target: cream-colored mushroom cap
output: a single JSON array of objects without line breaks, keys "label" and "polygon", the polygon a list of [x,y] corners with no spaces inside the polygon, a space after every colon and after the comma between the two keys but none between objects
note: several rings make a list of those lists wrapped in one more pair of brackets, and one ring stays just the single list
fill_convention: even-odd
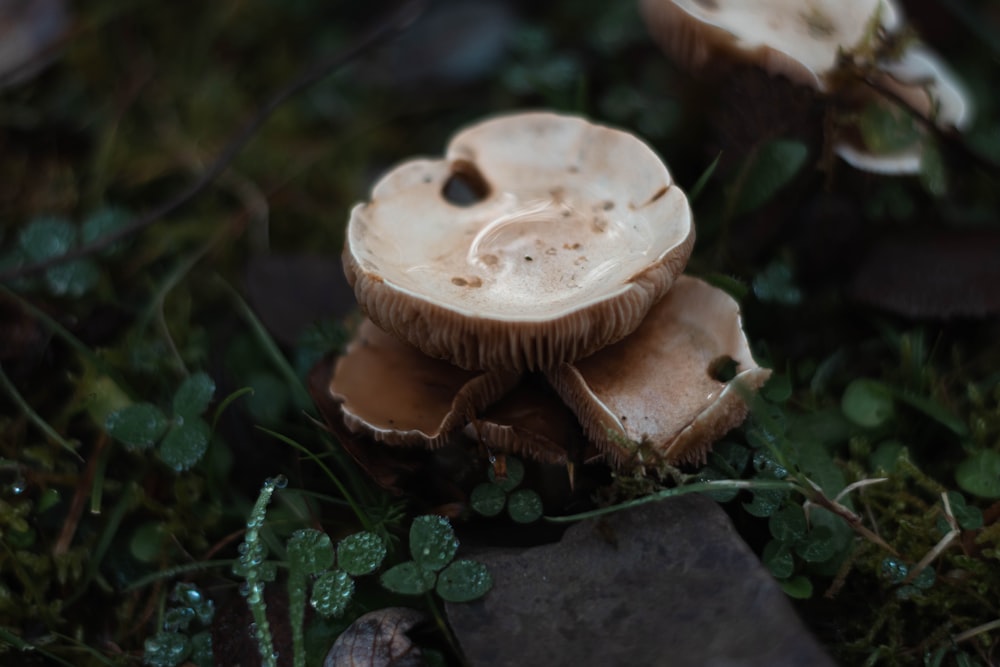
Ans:
[{"label": "cream-colored mushroom cap", "polygon": [[[445,159],[417,159],[394,168],[375,185],[370,201],[354,207],[348,226],[344,257],[345,271],[362,308],[377,325],[429,354],[468,369],[537,369],[585,356],[630,334],[686,265],[695,238],[688,201],[656,153],[634,135],[570,116],[537,112],[500,116],[464,129],[450,141]],[[477,196],[470,202],[454,200],[447,193],[456,180],[466,182]]]},{"label": "cream-colored mushroom cap", "polygon": [[[721,290],[693,277],[681,276],[666,297],[656,305],[640,328],[624,341],[576,362],[561,364],[547,374],[557,392],[578,417],[587,435],[614,465],[703,462],[713,442],[743,421],[747,413],[746,394],[762,385],[771,372],[755,363],[742,328],[737,303]],[[735,376],[727,381],[717,378],[716,366],[727,358],[736,363]]]},{"label": "cream-colored mushroom cap", "polygon": [[900,28],[901,15],[891,0],[641,0],[641,8],[651,32],[660,45],[680,63],[691,68],[702,67],[721,53],[754,62],[774,74],[781,74],[796,82],[826,90],[825,76],[836,68],[841,52],[865,48],[878,31],[893,32]]}]

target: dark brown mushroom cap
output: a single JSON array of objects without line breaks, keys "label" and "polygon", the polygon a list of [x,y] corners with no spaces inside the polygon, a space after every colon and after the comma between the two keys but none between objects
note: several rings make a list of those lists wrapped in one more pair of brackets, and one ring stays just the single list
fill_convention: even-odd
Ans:
[{"label": "dark brown mushroom cap", "polygon": [[[363,310],[379,326],[431,356],[471,369],[538,370],[585,356],[630,334],[686,265],[695,238],[688,202],[657,155],[635,136],[574,117],[547,113],[525,113],[497,117],[467,128],[453,137],[444,160],[414,160],[395,168],[375,185],[370,202],[357,205],[350,218],[344,254],[345,271]],[[446,189],[456,179],[468,181],[478,198],[471,203],[450,202]]]},{"label": "dark brown mushroom cap", "polygon": [[583,446],[585,439],[575,415],[567,407],[553,390],[544,383],[544,379],[528,375],[516,387],[465,427],[464,432],[468,437],[479,442],[491,453],[511,454],[549,464],[563,464],[576,459],[574,450]]},{"label": "dark brown mushroom cap", "polygon": [[[641,327],[627,338],[582,360],[561,364],[547,375],[559,394],[579,418],[587,435],[615,465],[693,462],[703,461],[712,443],[745,419],[747,408],[743,392],[758,388],[771,373],[754,362],[742,329],[737,303],[723,291],[694,278],[681,276],[664,299],[653,308]],[[715,368],[728,357],[737,363],[735,378],[727,382],[715,378]]]},{"label": "dark brown mushroom cap", "polygon": [[878,33],[897,31],[901,23],[901,15],[892,0],[763,0],[642,0],[640,6],[652,36],[669,55],[682,66],[697,69],[720,60],[739,61],[755,64],[775,75],[783,75],[796,82],[823,91],[827,86],[826,76],[835,70],[843,51],[870,51],[870,43]]},{"label": "dark brown mushroom cap", "polygon": [[518,376],[512,373],[469,371],[429,357],[365,320],[343,356],[338,359],[328,386],[331,396],[339,402],[346,426],[352,431],[367,433],[376,440],[390,444],[435,447],[443,444],[475,414],[499,398],[516,383]]}]

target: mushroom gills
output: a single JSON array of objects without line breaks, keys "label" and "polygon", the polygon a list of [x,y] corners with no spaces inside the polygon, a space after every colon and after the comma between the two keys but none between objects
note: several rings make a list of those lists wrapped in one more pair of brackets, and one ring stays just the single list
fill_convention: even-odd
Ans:
[{"label": "mushroom gills", "polygon": [[[738,304],[723,291],[695,278],[681,276],[661,302],[654,306],[641,326],[632,335],[582,360],[561,364],[547,374],[554,388],[579,419],[587,435],[614,465],[621,467],[635,463],[650,466],[660,463],[696,463],[704,461],[712,443],[744,420],[748,410],[744,393],[760,387],[771,373],[755,363],[741,325]],[[736,362],[735,376],[727,382],[715,377],[719,359],[727,357]]]}]

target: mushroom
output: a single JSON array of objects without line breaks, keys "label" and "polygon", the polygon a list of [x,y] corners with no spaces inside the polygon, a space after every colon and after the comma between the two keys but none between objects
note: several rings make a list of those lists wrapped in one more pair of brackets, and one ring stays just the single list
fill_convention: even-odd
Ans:
[{"label": "mushroom", "polygon": [[365,432],[376,440],[397,445],[420,445],[433,448],[441,445],[472,416],[502,396],[518,379],[517,374],[468,371],[429,357],[378,328],[369,320],[365,320],[344,354],[337,361],[329,387],[332,397],[340,403],[345,424],[352,432]]},{"label": "mushroom", "polygon": [[693,69],[728,61],[746,62],[837,99],[840,107],[846,111],[830,140],[834,153],[856,168],[884,174],[907,174],[921,170],[924,135],[915,131],[911,141],[902,146],[885,147],[865,145],[855,121],[859,111],[871,104],[890,109],[902,105],[945,130],[963,130],[971,119],[969,97],[956,77],[936,54],[904,31],[903,13],[892,0],[677,0],[641,0],[642,10],[654,39],[679,63]]},{"label": "mushroom", "polygon": [[902,17],[891,0],[730,0],[641,0],[640,7],[654,39],[681,65],[695,70],[725,59],[745,61],[757,65],[774,75],[782,75],[800,84],[826,91],[845,51],[864,53],[872,51],[877,35],[899,31]]},{"label": "mushroom", "polygon": [[[961,81],[938,55],[919,43],[908,47],[895,59],[881,62],[873,77],[873,84],[890,95],[927,121],[946,131],[963,131],[971,124],[972,108],[969,95]],[[848,127],[847,133],[841,133],[834,145],[834,152],[853,167],[867,171],[884,174],[911,174],[920,172],[924,150],[923,132],[915,131],[910,142],[903,146],[896,146],[887,151],[868,146],[857,132]],[[871,103],[889,111],[894,103],[884,96],[870,94],[865,96]]]},{"label": "mushroom", "polygon": [[[703,462],[712,443],[744,420],[747,412],[745,393],[762,385],[771,372],[756,365],[742,330],[738,306],[726,293],[699,280],[682,275],[665,298],[655,306],[639,329],[624,340],[576,362],[561,364],[548,374],[554,387],[579,418],[588,436],[615,464],[622,465],[635,459],[644,464],[688,462]],[[734,360],[737,374],[728,382],[716,376],[722,361]]]},{"label": "mushroom", "polygon": [[[524,113],[497,117],[463,130],[451,140],[444,160],[413,160],[393,169],[375,185],[370,201],[354,207],[349,221],[344,256],[345,271],[361,307],[374,323],[431,356],[468,369],[537,370],[587,355],[628,335],[666,292],[686,264],[695,238],[688,201],[658,156],[643,142],[626,132],[551,113]],[[474,196],[471,202],[457,200],[448,193],[462,186]]]},{"label": "mushroom", "polygon": [[[349,429],[389,444],[437,447],[464,433],[484,453],[518,453],[544,463],[573,464],[595,448],[615,466],[702,461],[712,441],[745,418],[745,391],[758,387],[769,374],[752,360],[735,302],[722,291],[681,273],[695,236],[685,195],[672,182],[665,166],[645,144],[626,133],[567,116],[536,112],[495,118],[462,131],[450,142],[447,160],[414,160],[394,169],[375,186],[371,201],[353,209],[345,249],[345,270],[368,317],[335,367],[328,389]],[[723,359],[734,359],[739,373],[727,382],[712,373]]]}]

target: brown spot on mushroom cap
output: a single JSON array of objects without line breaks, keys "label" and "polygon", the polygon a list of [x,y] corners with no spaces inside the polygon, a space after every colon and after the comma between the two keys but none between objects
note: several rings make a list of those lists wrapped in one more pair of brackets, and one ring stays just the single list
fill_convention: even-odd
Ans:
[{"label": "brown spot on mushroom cap", "polygon": [[[744,419],[748,410],[741,391],[759,388],[771,372],[756,365],[743,335],[737,303],[722,291],[694,278],[681,276],[664,299],[653,308],[641,327],[627,338],[584,359],[563,364],[547,374],[555,389],[579,418],[587,435],[616,466],[636,462],[647,464],[703,461],[712,443]],[[711,376],[717,359],[728,356],[737,363],[736,376],[727,383]]]},{"label": "brown spot on mushroom cap", "polygon": [[877,19],[881,32],[894,32],[900,28],[901,14],[892,0],[715,0],[641,0],[640,6],[651,34],[665,51],[685,68],[697,69],[727,61],[747,61],[757,64],[773,74],[785,76],[798,83],[825,91],[827,84],[824,78],[836,68],[841,51],[867,50],[866,40],[876,34],[871,23]]},{"label": "brown spot on mushroom cap", "polygon": [[[345,271],[363,310],[379,326],[431,355],[469,369],[542,369],[589,354],[631,333],[686,265],[695,237],[688,202],[657,155],[643,142],[626,132],[590,123],[580,118],[549,113],[527,113],[496,117],[463,130],[450,141],[445,160],[415,160],[395,168],[374,186],[371,201],[353,208],[344,251]],[[483,200],[459,208],[442,198],[441,189],[457,164],[464,173],[474,168],[485,184]],[[456,289],[455,276],[471,286],[479,281],[477,289]],[[567,172],[567,161],[578,168]],[[586,254],[566,248],[586,248]]]},{"label": "brown spot on mushroom cap", "polygon": [[392,444],[434,447],[443,444],[474,415],[504,394],[517,380],[517,375],[511,373],[468,371],[426,356],[416,349],[381,330],[369,320],[365,320],[343,356],[337,360],[329,385],[330,396],[340,403],[345,424],[351,431],[367,433],[376,440]]}]

